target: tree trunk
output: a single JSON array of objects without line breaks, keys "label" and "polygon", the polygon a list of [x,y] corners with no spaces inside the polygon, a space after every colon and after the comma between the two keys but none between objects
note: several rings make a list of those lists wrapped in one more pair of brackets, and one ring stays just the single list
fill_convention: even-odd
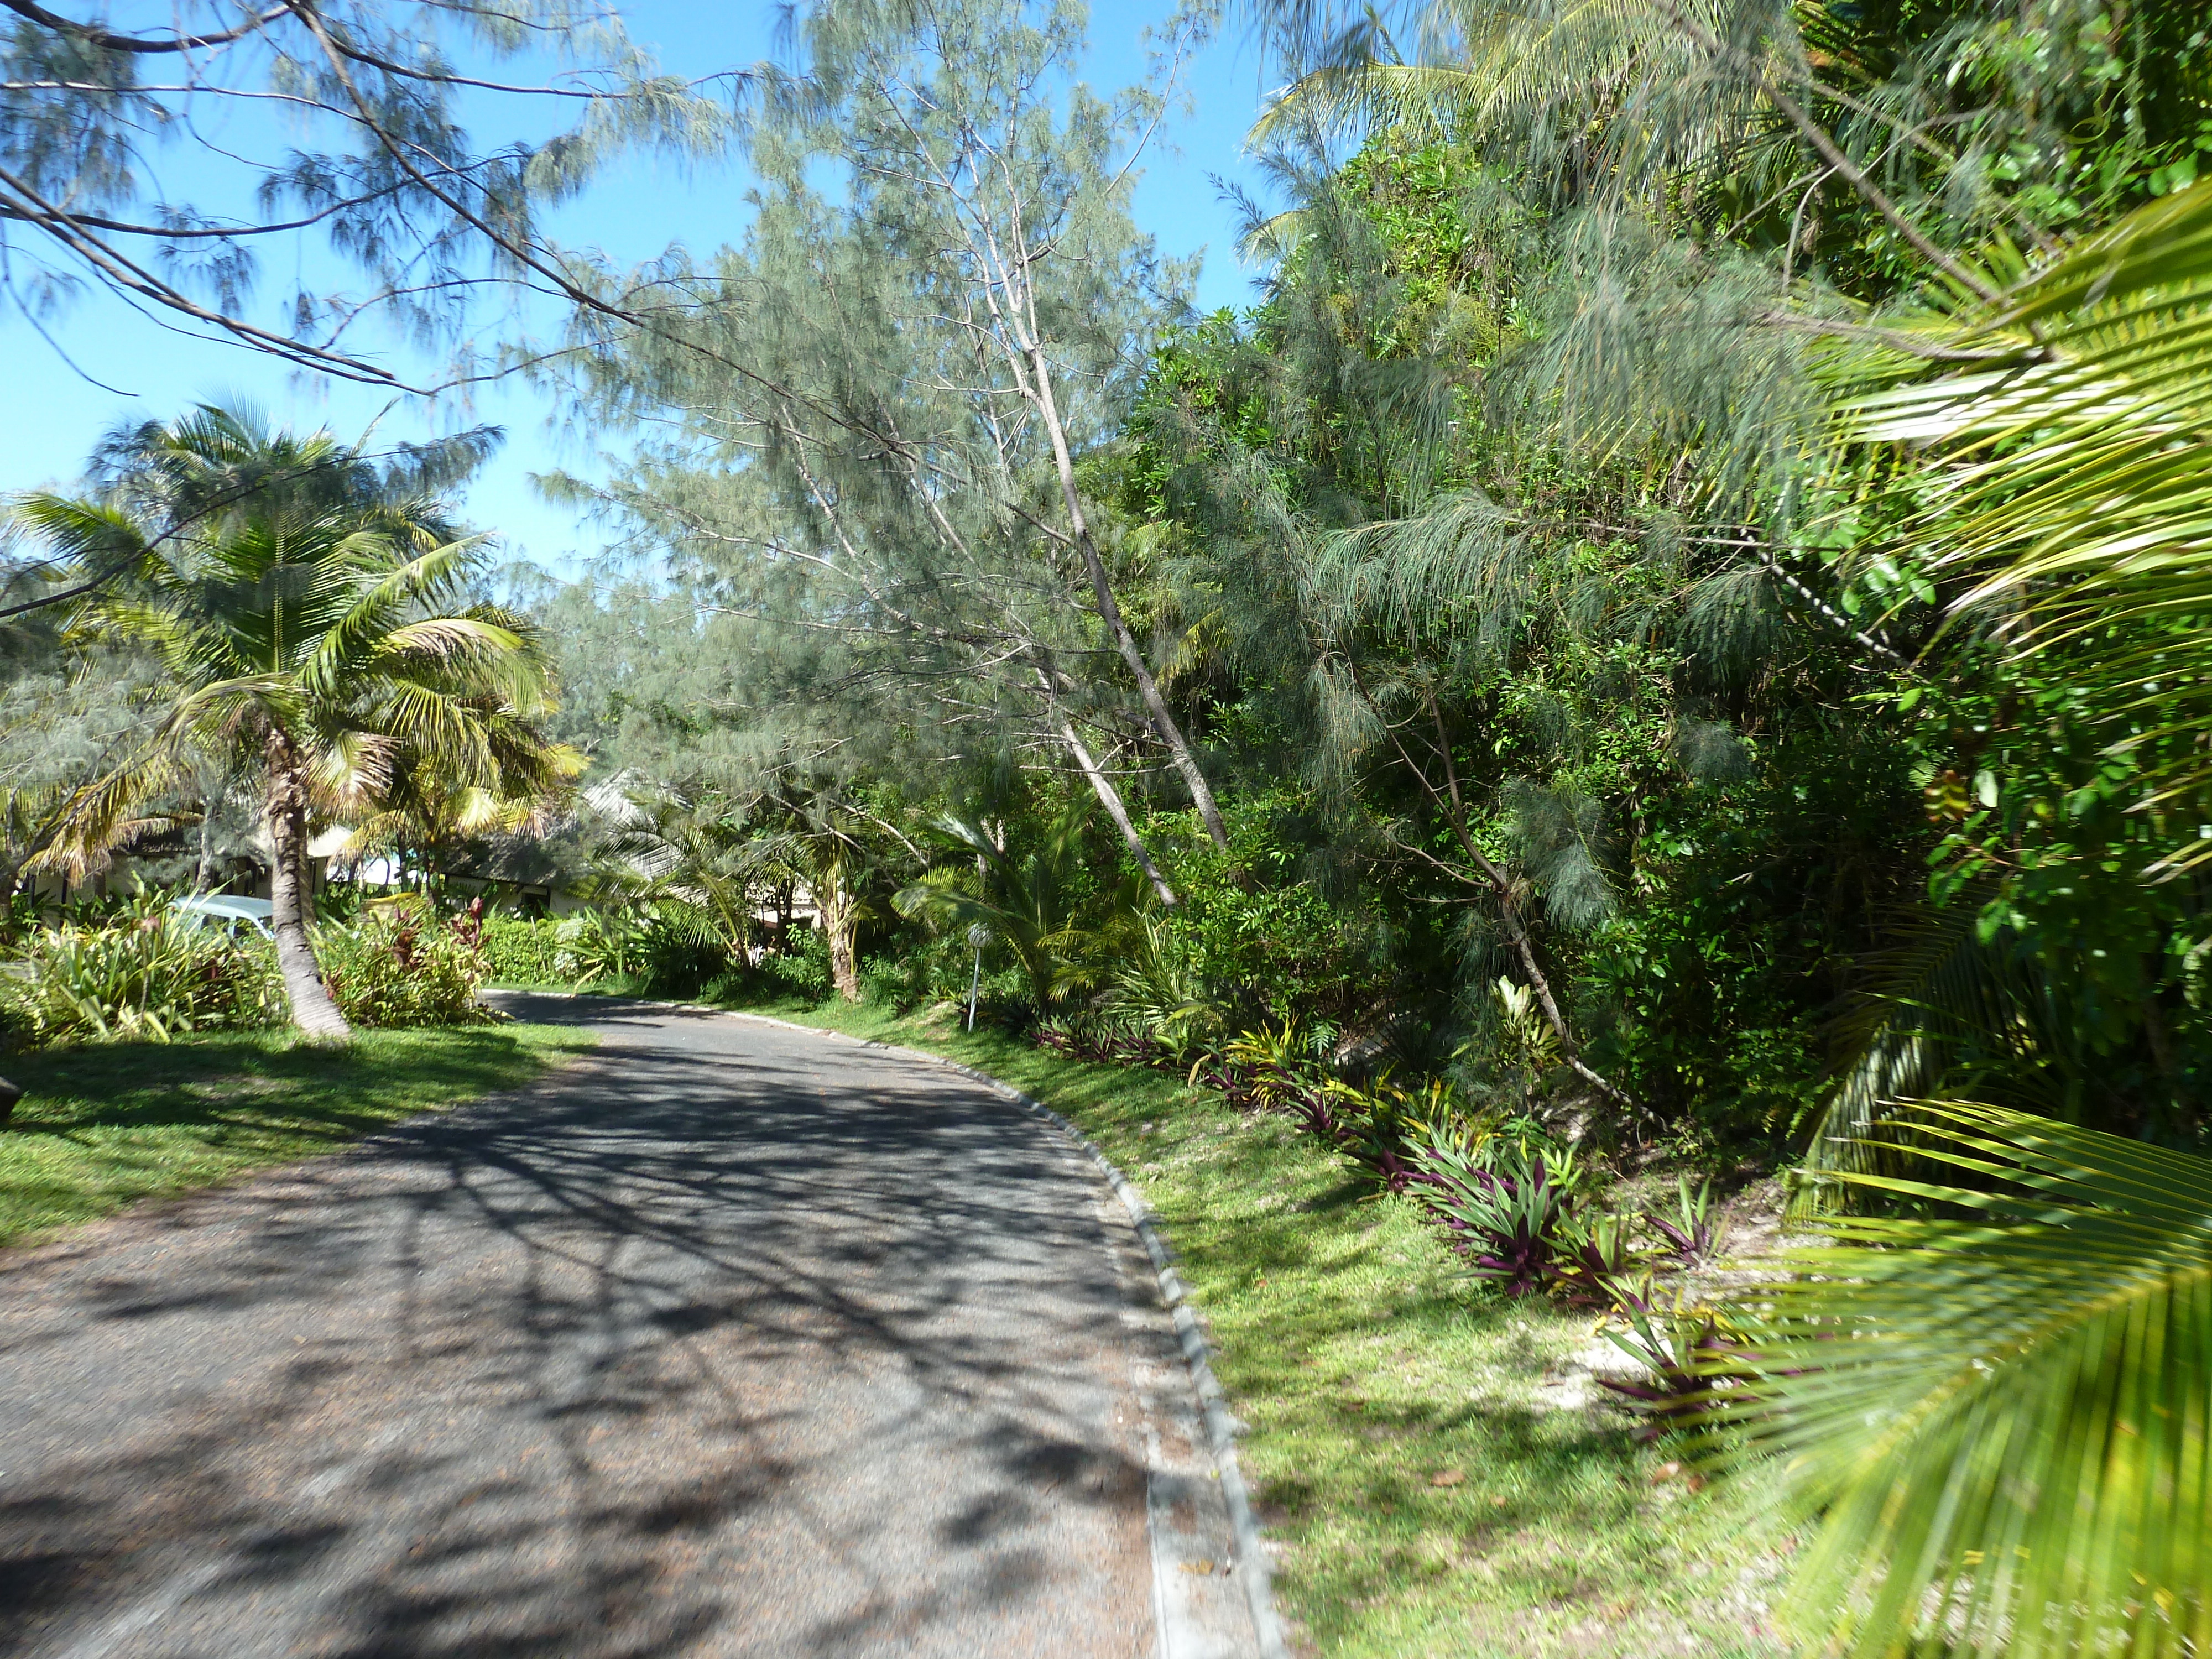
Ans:
[{"label": "tree trunk", "polygon": [[195,892],[206,892],[215,885],[216,874],[212,831],[212,807],[204,805],[203,822],[200,827],[199,849],[194,879]]},{"label": "tree trunk", "polygon": [[1052,448],[1071,532],[1092,586],[1097,610],[1134,678],[1153,726],[1169,749],[1174,764],[1186,783],[1209,836],[1219,850],[1228,852],[1230,845],[1215,799],[1185,736],[1169,708],[1117,602],[1082,507],[1071,452],[1057,406],[1048,364],[1041,347],[1028,347],[1029,367],[1035,388],[1035,402]]},{"label": "tree trunk", "polygon": [[1122,836],[1163,903],[1170,909],[1178,904],[1178,897],[1154,862],[1134,829],[1121,796],[1081,741],[1071,721],[1063,719],[1060,724],[1060,732],[1074,759]]},{"label": "tree trunk", "polygon": [[851,1004],[862,1000],[855,957],[856,906],[840,868],[834,863],[824,871],[817,898],[820,922],[827,941],[833,980],[839,997]]},{"label": "tree trunk", "polygon": [[[1634,1098],[1588,1065],[1551,988],[1519,908],[1511,878],[1489,858],[1473,836],[1451,750],[1450,737],[1432,691],[1425,700],[1436,734],[1435,750],[1442,763],[1447,789],[1439,793],[1424,767],[1417,763],[1394,727],[1383,726],[1413,777],[1442,811],[1453,835],[1492,895],[1506,937],[1546,1018],[1559,1042],[1564,1063],[1600,1093],[1641,1117],[1656,1121]],[[1360,694],[1371,710],[1375,700],[1360,686]]]},{"label": "tree trunk", "polygon": [[202,822],[199,827],[199,844],[194,884],[195,892],[206,892],[214,886],[216,874],[214,846],[215,816],[221,796],[209,796],[204,793]]},{"label": "tree trunk", "polygon": [[310,1038],[321,1042],[343,1042],[351,1036],[350,1028],[325,989],[307,929],[307,896],[302,878],[307,866],[307,786],[303,760],[284,733],[271,732],[267,745],[270,775],[265,811],[271,846],[271,922],[281,972],[295,1024]]}]

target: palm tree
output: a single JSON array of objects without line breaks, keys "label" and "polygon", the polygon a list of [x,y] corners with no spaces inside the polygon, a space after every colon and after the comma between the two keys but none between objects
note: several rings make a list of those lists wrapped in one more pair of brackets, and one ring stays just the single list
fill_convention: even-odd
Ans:
[{"label": "palm tree", "polygon": [[762,843],[763,854],[782,863],[803,879],[814,902],[827,946],[834,987],[842,1000],[857,1003],[862,996],[857,952],[860,927],[873,913],[866,896],[881,846],[879,836],[886,833],[905,842],[896,830],[840,790],[819,787],[809,794],[787,788],[765,800],[765,822],[781,821]]},{"label": "palm tree", "polygon": [[548,833],[573,795],[575,781],[589,767],[588,757],[568,744],[547,742],[532,714],[519,711],[489,691],[469,700],[486,736],[483,756],[468,757],[457,768],[447,752],[406,746],[390,767],[386,782],[371,810],[354,823],[342,855],[350,864],[386,854],[402,869],[411,853],[428,875],[442,872],[464,843],[489,838]]},{"label": "palm tree", "polygon": [[[971,872],[954,865],[938,865],[894,896],[893,905],[902,915],[927,917],[943,927],[964,926],[972,939],[995,937],[1008,945],[1030,981],[1032,999],[1040,1017],[1073,991],[1097,982],[1102,974],[1084,961],[1091,935],[1080,926],[1073,886],[1085,865],[1084,814],[1072,809],[1052,824],[1035,848],[1021,858],[1010,855],[981,824],[948,812],[937,820],[939,831],[974,855],[984,877],[982,894],[976,893]],[[1121,903],[1133,902],[1133,895],[1116,894]]]},{"label": "palm tree", "polygon": [[[1749,1289],[1732,1312],[1750,1347],[1717,1364],[1742,1382],[1718,1416],[1746,1428],[1748,1449],[1778,1453],[1821,1525],[1791,1599],[1806,1651],[1842,1655],[2051,1656],[2104,1650],[2158,1659],[2212,1648],[2212,1161],[2003,1106],[1922,1099],[1972,1050],[1997,1086],[2029,1095],[2086,1065],[2041,1015],[2033,977],[1971,935],[1968,905],[1954,927],[1925,929],[1904,967],[1914,988],[1870,1028],[1832,1097],[1811,1162],[1813,1207],[1841,1210],[1868,1196],[1906,1206],[1905,1215],[1829,1217],[1834,1244],[1785,1258],[1796,1278]],[[1925,511],[1899,536],[1954,585],[1949,625],[1987,629],[2023,667],[2063,647],[2063,672],[2107,717],[2115,748],[2160,744],[2146,807],[2166,806],[2173,825],[2160,873],[2184,872],[2208,856],[2197,805],[2212,781],[2212,184],[2151,204],[1983,304],[1906,323],[1923,340],[1860,365],[1887,384],[1857,392],[1839,411],[1846,438],[1914,443],[1939,466]]]},{"label": "palm tree", "polygon": [[83,870],[147,820],[140,817],[211,756],[258,780],[271,854],[272,925],[294,1021],[312,1037],[343,1040],[349,1030],[324,988],[308,933],[307,848],[310,813],[375,811],[428,755],[452,787],[506,793],[549,747],[530,723],[550,709],[549,666],[530,623],[497,607],[463,603],[462,585],[481,565],[480,539],[459,535],[441,517],[437,492],[482,459],[483,435],[378,462],[323,430],[305,437],[270,429],[257,414],[204,406],[174,423],[144,427],[112,446],[112,487],[94,499],[36,494],[18,499],[15,517],[94,576],[126,571],[128,580],[93,588],[73,620],[79,635],[137,641],[161,659],[169,677],[167,705],[151,738],[76,792],[46,861]]},{"label": "palm tree", "polygon": [[594,848],[598,881],[603,891],[641,906],[702,944],[714,945],[735,962],[744,962],[755,933],[760,890],[783,871],[785,848],[780,838],[755,832],[739,806],[714,793],[690,796],[668,787],[630,789],[622,799],[619,825]]}]

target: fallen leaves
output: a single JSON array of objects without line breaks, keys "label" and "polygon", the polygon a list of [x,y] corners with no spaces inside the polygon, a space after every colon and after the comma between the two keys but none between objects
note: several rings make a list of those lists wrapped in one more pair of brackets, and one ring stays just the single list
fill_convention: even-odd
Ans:
[{"label": "fallen leaves", "polygon": [[[1671,1460],[1660,1465],[1651,1476],[1651,1485],[1661,1485],[1684,1475],[1684,1465],[1678,1461]],[[1703,1491],[1710,1483],[1709,1478],[1701,1473],[1689,1472],[1683,1482],[1686,1490],[1693,1494]]]}]

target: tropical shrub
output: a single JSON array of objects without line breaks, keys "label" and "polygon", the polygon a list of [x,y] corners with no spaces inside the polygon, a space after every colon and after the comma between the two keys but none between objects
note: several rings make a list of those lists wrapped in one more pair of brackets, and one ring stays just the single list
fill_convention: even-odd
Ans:
[{"label": "tropical shrub", "polygon": [[0,1021],[23,1047],[45,1047],[81,1041],[119,1040],[166,1042],[184,1032],[222,1027],[258,1027],[283,1022],[287,1009],[271,945],[259,938],[239,940],[221,928],[196,925],[143,903],[106,925],[40,929],[26,936],[18,954],[0,966]]},{"label": "tropical shrub", "polygon": [[670,997],[694,997],[730,973],[732,963],[727,946],[696,908],[655,902],[638,909],[584,910],[552,926],[551,980],[576,987],[618,988],[641,994]]},{"label": "tropical shrub", "polygon": [[534,919],[493,915],[483,920],[478,944],[488,978],[495,981],[530,985],[551,985],[563,982],[556,963],[560,951],[559,921],[551,918]]},{"label": "tropical shrub", "polygon": [[474,919],[442,917],[426,903],[416,902],[372,908],[350,927],[322,929],[317,941],[326,986],[334,1002],[349,1023],[373,1027],[440,1026],[477,1023],[494,1018],[475,1000],[486,975],[485,964],[473,941]]},{"label": "tropical shrub", "polygon": [[1333,1046],[1334,1031],[1323,1025],[1303,1025],[1287,1018],[1279,1026],[1265,1025],[1244,1031],[1224,1045],[1220,1054],[1203,1056],[1192,1073],[1221,1088],[1241,1109],[1283,1110],[1306,1120],[1309,1127],[1321,1131],[1335,1121],[1329,1105],[1321,1099],[1322,1081],[1331,1076],[1326,1062]]},{"label": "tropical shrub", "polygon": [[1193,849],[1177,866],[1182,902],[1168,923],[1175,949],[1168,971],[1180,980],[1181,1000],[1223,1006],[1242,1018],[1262,1021],[1324,1018],[1340,1023],[1387,1001],[1386,976],[1374,962],[1365,934],[1373,918],[1333,903],[1322,896],[1303,868],[1306,851],[1292,832],[1299,810],[1296,791],[1285,788],[1228,809],[1232,850]]},{"label": "tropical shrub", "polygon": [[[894,940],[894,948],[871,955],[860,973],[865,1000],[903,1012],[930,1003],[954,1002],[964,1008],[972,985],[976,981],[975,954],[964,938],[956,934],[915,936],[910,933]],[[987,965],[980,976],[979,1001],[995,1000],[994,972]],[[1006,988],[1018,995],[1018,986]]]},{"label": "tropical shrub", "polygon": [[635,989],[646,995],[683,998],[696,997],[730,970],[730,952],[720,935],[704,923],[696,908],[679,908],[655,904],[635,931],[631,953],[630,978]]},{"label": "tropical shrub", "polygon": [[[1451,1237],[1453,1249],[1472,1260],[1476,1275],[1511,1297],[1546,1292],[1577,1305],[1620,1308],[1657,1272],[1702,1266],[1713,1252],[1717,1219],[1709,1182],[1693,1190],[1681,1179],[1672,1211],[1609,1212],[1591,1202],[1592,1169],[1530,1113],[1474,1109],[1450,1079],[1433,1077],[1410,1089],[1383,1074],[1361,1087],[1333,1073],[1327,1030],[1285,1024],[1244,1033],[1192,1066],[1191,1080],[1217,1088],[1242,1109],[1287,1115],[1341,1156],[1379,1192],[1407,1196]],[[1109,1013],[1051,1021],[1037,1033],[1040,1044],[1079,1058],[1127,1063],[1162,1064],[1162,1050],[1141,1026]]]},{"label": "tropical shrub", "polygon": [[1669,1215],[1647,1210],[1643,1218],[1681,1267],[1691,1267],[1705,1265],[1714,1255],[1717,1235],[1717,1218],[1710,1179],[1702,1182],[1693,1194],[1686,1176],[1678,1177],[1676,1206]]},{"label": "tropical shrub", "polygon": [[1124,1013],[1119,1007],[1054,1017],[1040,1023],[1033,1036],[1037,1045],[1072,1058],[1101,1063],[1153,1066],[1173,1065],[1176,1057],[1158,1040],[1146,1020]]},{"label": "tropical shrub", "polygon": [[1749,1379],[1741,1362],[1748,1341],[1742,1330],[1711,1309],[1686,1304],[1680,1295],[1662,1308],[1648,1276],[1639,1281],[1611,1284],[1615,1314],[1601,1328],[1609,1341],[1638,1363],[1641,1371],[1630,1378],[1597,1376],[1598,1384],[1633,1406],[1640,1419],[1635,1437],[1650,1442],[1676,1432],[1694,1432],[1711,1427],[1711,1413],[1729,1402],[1728,1389]]},{"label": "tropical shrub", "polygon": [[830,995],[834,983],[828,939],[811,928],[799,931],[789,950],[764,957],[752,972],[769,994],[819,1002]]},{"label": "tropical shrub", "polygon": [[1553,1291],[1568,1303],[1582,1306],[1613,1306],[1620,1299],[1619,1287],[1631,1281],[1648,1258],[1634,1240],[1635,1218],[1613,1212],[1571,1203],[1564,1206],[1553,1227],[1553,1255],[1546,1269]]},{"label": "tropical shrub", "polygon": [[988,950],[1002,950],[1014,957],[1026,977],[1030,1012],[1040,1018],[1078,991],[1094,989],[1108,974],[1102,962],[1133,921],[1139,886],[1132,883],[1105,896],[1105,916],[1094,919],[1086,842],[1088,809],[1076,807],[1062,811],[1026,851],[1010,852],[981,824],[949,812],[939,816],[935,828],[961,850],[959,858],[932,866],[891,899],[896,912]]},{"label": "tropical shrub", "polygon": [[1475,1273],[1509,1297],[1533,1294],[1553,1285],[1568,1249],[1561,1228],[1570,1215],[1572,1155],[1546,1157],[1486,1158],[1437,1133],[1415,1156],[1419,1177],[1410,1189],[1431,1216],[1451,1234],[1455,1249],[1472,1260]]},{"label": "tropical shrub", "polygon": [[586,910],[561,920],[555,927],[554,974],[559,982],[580,987],[605,980],[627,978],[638,953],[638,927],[627,912]]},{"label": "tropical shrub", "polygon": [[1188,1064],[1200,1051],[1219,1039],[1224,1029],[1227,1011],[1213,994],[1198,964],[1189,936],[1166,919],[1146,915],[1130,932],[1129,948],[1118,963],[1103,1001],[1122,1027],[1141,1030],[1146,1042],[1164,1056]]}]

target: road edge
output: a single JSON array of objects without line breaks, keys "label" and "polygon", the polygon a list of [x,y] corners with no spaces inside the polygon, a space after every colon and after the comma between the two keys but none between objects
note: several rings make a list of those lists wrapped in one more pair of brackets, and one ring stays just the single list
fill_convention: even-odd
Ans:
[{"label": "road edge", "polygon": [[[1235,1449],[1237,1423],[1212,1369],[1212,1351],[1152,1212],[1140,1190],[1090,1137],[1064,1115],[986,1072],[941,1055],[773,1016],[700,1004],[665,1002],[653,1005],[678,1011],[749,1021],[916,1060],[963,1076],[1051,1124],[1076,1144],[1098,1166],[1132,1221],[1153,1267],[1201,1409],[1209,1443],[1207,1449],[1218,1476],[1236,1550],[1235,1571],[1251,1619],[1260,1659],[1291,1659],[1272,1594],[1272,1572]],[[574,992],[517,992],[522,994],[577,996]],[[1156,1582],[1164,1565],[1156,1554],[1153,1565]]]}]

